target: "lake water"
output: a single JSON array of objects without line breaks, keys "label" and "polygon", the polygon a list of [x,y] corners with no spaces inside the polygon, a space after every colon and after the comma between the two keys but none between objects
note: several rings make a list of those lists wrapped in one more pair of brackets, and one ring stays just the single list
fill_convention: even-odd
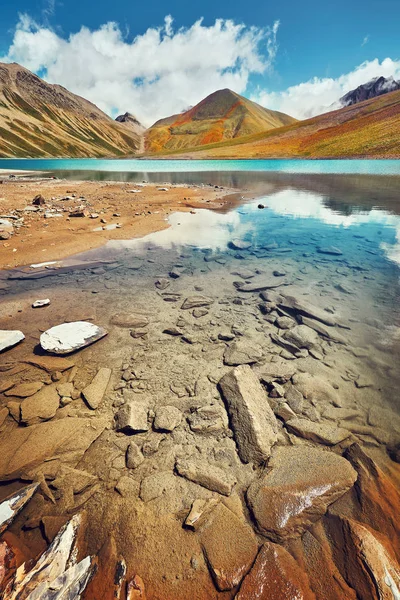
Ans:
[{"label": "lake water", "polygon": [[[247,353],[254,352],[261,367],[269,362],[291,364],[297,373],[280,387],[265,386],[271,404],[278,413],[284,401],[296,418],[327,426],[332,432],[347,432],[384,466],[400,441],[399,391],[400,323],[400,161],[287,161],[279,172],[246,172],[242,162],[239,170],[169,173],[138,172],[141,178],[240,187],[255,191],[253,199],[225,214],[203,210],[170,215],[169,228],[136,240],[113,241],[75,258],[80,264],[64,261],[65,271],[47,269],[4,273],[0,312],[0,328],[22,329],[27,340],[0,359],[0,366],[12,357],[15,361],[27,360],[37,346],[41,330],[66,321],[90,319],[108,329],[110,335],[73,357],[79,370],[74,385],[81,388],[89,382],[100,365],[113,368],[113,388],[99,412],[109,420],[109,429],[113,430],[113,418],[128,388],[140,398],[150,398],[151,406],[174,405],[186,415],[182,423],[139,468],[129,474],[138,484],[157,473],[170,474],[170,484],[145,505],[145,518],[120,521],[119,515],[124,513],[111,483],[117,484],[125,469],[107,451],[107,437],[97,456],[94,448],[81,467],[108,483],[94,503],[88,502],[88,552],[97,552],[90,530],[100,520],[105,535],[118,534],[124,555],[128,560],[133,547],[138,571],[168,598],[195,598],[199,580],[207,569],[190,577],[181,577],[178,591],[174,574],[161,580],[161,572],[147,572],[155,562],[151,535],[156,535],[160,564],[170,553],[171,538],[183,549],[188,542],[180,518],[204,489],[173,474],[176,456],[198,456],[234,475],[241,498],[255,474],[237,459],[235,444],[216,418],[216,433],[205,435],[189,426],[191,416],[206,407],[215,415],[224,408],[215,383],[232,367],[227,364],[227,349],[235,343]],[[302,435],[288,431],[285,421],[287,416],[279,417],[280,443],[304,444]],[[115,315],[133,315],[143,318],[140,327],[123,328],[115,325]],[[81,416],[89,412],[80,398],[63,408],[64,416]],[[315,318],[308,319],[289,306],[293,300],[310,305]],[[183,301],[194,296],[206,296],[206,306],[186,309]],[[39,298],[51,298],[51,306],[32,312],[31,302]],[[167,529],[145,530],[146,522],[156,523],[172,516]],[[135,436],[138,445],[145,444],[159,434],[152,432]],[[290,331],[301,324],[308,340],[290,337]],[[202,580],[209,598],[215,592]],[[259,165],[265,161],[246,161],[246,166]],[[157,163],[147,160],[146,169],[155,167]],[[21,168],[21,161],[13,161],[13,168]],[[293,172],[294,166],[307,171]]]}]

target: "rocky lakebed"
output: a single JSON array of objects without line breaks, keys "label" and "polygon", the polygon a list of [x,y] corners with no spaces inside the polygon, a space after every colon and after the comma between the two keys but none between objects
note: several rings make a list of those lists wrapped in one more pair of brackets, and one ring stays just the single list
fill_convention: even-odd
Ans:
[{"label": "rocky lakebed", "polygon": [[[326,209],[322,202],[304,215],[304,198],[295,193],[289,205],[281,192],[222,215],[203,210],[171,216],[171,228],[136,241],[111,241],[104,247],[69,260],[0,272],[0,326],[2,330],[0,364],[0,521],[3,532],[0,544],[0,588],[5,599],[81,599],[216,600],[400,600],[399,488],[400,474],[399,352],[400,348],[399,265],[395,258],[397,221]],[[288,206],[303,206],[301,214]]]}]

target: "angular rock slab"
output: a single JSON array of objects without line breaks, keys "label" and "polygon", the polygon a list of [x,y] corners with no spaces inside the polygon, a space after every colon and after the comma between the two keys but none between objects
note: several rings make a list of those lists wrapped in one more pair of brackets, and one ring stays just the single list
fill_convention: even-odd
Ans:
[{"label": "angular rock slab", "polygon": [[150,429],[150,425],[148,421],[148,412],[149,410],[148,405],[143,402],[137,401],[130,401],[123,406],[118,412],[116,416],[116,429],[125,433],[135,433],[147,431]]},{"label": "angular rock slab", "polygon": [[291,554],[281,546],[270,542],[265,542],[258,554],[255,562],[250,572],[245,578],[238,593],[235,597],[235,600],[315,600],[315,596],[308,584],[307,577]]},{"label": "angular rock slab", "polygon": [[16,345],[20,342],[25,339],[24,335],[21,331],[17,330],[0,330],[0,352],[8,349]]},{"label": "angular rock slab", "polygon": [[23,401],[20,406],[20,418],[21,422],[30,425],[46,421],[54,417],[59,406],[60,399],[55,385],[48,385],[32,396]]},{"label": "angular rock slab", "polygon": [[194,308],[207,307],[214,303],[214,299],[212,298],[200,295],[195,296],[191,296],[186,298],[182,304],[181,308],[185,310],[189,310]]},{"label": "angular rock slab", "polygon": [[278,542],[299,536],[324,514],[330,504],[339,498],[352,487],[357,478],[357,473],[346,459],[333,453],[304,446],[305,447],[278,447],[268,465],[269,472],[250,485],[247,492],[247,500],[260,530],[266,537]]},{"label": "angular rock slab", "polygon": [[97,341],[107,335],[107,331],[103,328],[88,322],[82,321],[66,323],[51,328],[41,334],[40,339],[41,347],[48,352],[56,354],[68,354],[87,346]]},{"label": "angular rock slab", "polygon": [[239,342],[234,342],[227,347],[224,353],[224,364],[231,366],[236,366],[246,364],[253,364],[259,361],[262,357],[262,350],[245,340],[240,340]]},{"label": "angular rock slab", "polygon": [[43,423],[25,428],[19,428],[14,431],[12,436],[4,433],[0,437],[0,480],[12,480],[41,464],[45,461],[73,453],[82,455],[105,428],[106,423],[100,420],[76,418],[67,418]]},{"label": "angular rock slab", "polygon": [[304,418],[295,418],[286,422],[286,426],[288,430],[303,438],[327,445],[335,445],[350,437],[351,432],[346,429],[334,425],[323,423],[317,423]]},{"label": "angular rock slab", "polygon": [[220,502],[213,510],[205,525],[200,531],[200,541],[207,564],[216,586],[221,591],[227,591],[237,586],[249,570],[257,554],[258,548],[257,541],[252,528]]},{"label": "angular rock slab", "polygon": [[218,492],[223,495],[229,496],[236,482],[234,476],[218,467],[211,465],[206,461],[201,459],[178,459],[175,466],[176,470],[179,475],[212,491]]},{"label": "angular rock slab", "polygon": [[90,408],[95,409],[99,406],[102,401],[108,385],[112,372],[110,368],[100,368],[90,384],[82,392],[83,396]]},{"label": "angular rock slab", "polygon": [[6,498],[0,505],[0,535],[6,530],[18,513],[32,497],[39,484],[34,482],[33,484],[26,486],[14,494]]},{"label": "angular rock slab", "polygon": [[266,395],[257,377],[248,365],[243,365],[232,370],[221,379],[219,383],[227,408],[238,448],[240,458],[245,462],[254,462],[258,464],[268,459],[271,453],[271,449],[277,440],[277,433],[278,429],[276,418],[267,400]]}]

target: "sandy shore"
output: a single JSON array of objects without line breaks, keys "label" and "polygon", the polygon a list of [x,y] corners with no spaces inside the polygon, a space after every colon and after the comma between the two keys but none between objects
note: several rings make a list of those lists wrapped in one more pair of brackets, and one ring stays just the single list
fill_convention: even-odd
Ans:
[{"label": "sandy shore", "polygon": [[[188,211],[203,208],[224,212],[236,204],[243,197],[235,190],[212,186],[154,185],[113,182],[70,181],[41,178],[18,178],[4,179],[0,189],[0,237],[5,238],[0,240],[0,269],[7,269],[28,264],[56,260],[101,246],[111,239],[128,239],[142,236],[168,227],[167,218],[170,213],[178,211]],[[31,202],[38,193],[44,197],[45,205],[35,207]],[[80,211],[86,216],[75,217],[70,215]],[[9,222],[4,226],[4,220]]]}]

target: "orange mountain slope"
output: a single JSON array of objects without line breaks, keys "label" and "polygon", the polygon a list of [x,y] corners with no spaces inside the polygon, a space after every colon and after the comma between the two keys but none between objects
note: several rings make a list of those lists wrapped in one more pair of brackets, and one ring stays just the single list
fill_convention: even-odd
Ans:
[{"label": "orange mountain slope", "polygon": [[400,91],[395,91],[390,93],[347,107],[287,126],[234,140],[217,144],[210,144],[201,148],[191,148],[183,152],[162,152],[164,156],[192,158],[198,159],[207,158],[337,158],[345,157],[358,158],[368,157],[375,158],[400,158]]},{"label": "orange mountain slope", "polygon": [[194,107],[184,113],[159,120],[146,133],[145,144],[146,152],[155,153],[164,150],[184,149],[239,138],[247,135],[269,130],[294,123],[295,119],[285,114],[266,109],[228,89],[224,89],[216,92],[207,97]]},{"label": "orange mountain slope", "polygon": [[60,86],[47,83],[20,65],[0,63],[0,157],[84,157],[119,156],[136,153],[141,149],[140,140],[141,136],[125,124],[114,121],[93,104]]}]

